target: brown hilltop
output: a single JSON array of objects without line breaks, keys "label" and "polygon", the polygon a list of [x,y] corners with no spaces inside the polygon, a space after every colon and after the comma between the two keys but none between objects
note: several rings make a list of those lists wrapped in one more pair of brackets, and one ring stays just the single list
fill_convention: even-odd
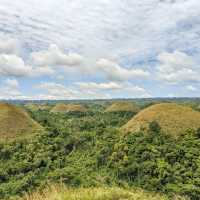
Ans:
[{"label": "brown hilltop", "polygon": [[157,121],[161,127],[164,132],[171,135],[177,136],[184,132],[188,129],[193,128],[191,129],[197,130],[200,126],[200,112],[195,111],[191,108],[186,106],[180,105],[173,103],[161,103],[149,107],[143,110],[136,115],[126,124],[121,128],[122,131],[126,133],[132,132],[136,132],[140,130],[148,130],[149,124],[149,123],[153,121]]},{"label": "brown hilltop", "polygon": [[139,110],[138,104],[137,106],[135,103],[129,102],[115,102],[104,111],[106,112],[132,112],[137,113]]},{"label": "brown hilltop", "polygon": [[30,135],[40,130],[42,130],[42,127],[36,122],[22,109],[14,105],[9,104],[5,103],[0,103],[0,139],[9,138],[15,138],[19,136],[23,136],[22,137]]}]

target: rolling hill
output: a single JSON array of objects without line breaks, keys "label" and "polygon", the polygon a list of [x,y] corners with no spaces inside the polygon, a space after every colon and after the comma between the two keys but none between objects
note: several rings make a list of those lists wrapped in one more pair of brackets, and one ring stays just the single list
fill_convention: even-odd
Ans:
[{"label": "rolling hill", "polygon": [[137,113],[139,111],[139,107],[134,103],[130,102],[116,102],[114,103],[105,110],[105,112],[132,112]]},{"label": "rolling hill", "polygon": [[149,107],[143,110],[136,115],[126,124],[121,128],[122,131],[126,133],[131,132],[136,132],[142,129],[143,130],[147,130],[150,122],[155,121],[157,121],[161,127],[164,132],[168,134],[177,136],[186,131],[187,129],[191,128],[197,130],[200,126],[200,113],[196,111],[189,107],[172,103],[160,103]]},{"label": "rolling hill", "polygon": [[51,110],[51,112],[56,113],[61,113],[76,112],[87,112],[87,110],[84,106],[77,104],[65,104],[59,103],[61,104],[56,104]]},{"label": "rolling hill", "polygon": [[10,104],[4,103],[0,103],[0,137],[1,139],[10,138],[14,138],[20,136],[24,136],[29,135],[36,132],[43,129],[42,128],[37,122],[36,122],[22,109],[16,106]]}]

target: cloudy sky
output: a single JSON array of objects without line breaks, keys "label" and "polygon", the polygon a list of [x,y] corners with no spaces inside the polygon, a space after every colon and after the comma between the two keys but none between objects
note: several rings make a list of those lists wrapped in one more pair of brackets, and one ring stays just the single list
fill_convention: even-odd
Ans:
[{"label": "cloudy sky", "polygon": [[129,98],[152,97],[200,97],[200,0],[194,0],[72,0],[0,0],[0,99],[83,99],[106,98]]}]

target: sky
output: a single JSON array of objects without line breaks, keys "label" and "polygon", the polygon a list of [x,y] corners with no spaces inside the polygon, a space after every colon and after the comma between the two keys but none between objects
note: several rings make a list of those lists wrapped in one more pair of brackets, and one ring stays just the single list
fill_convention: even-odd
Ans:
[{"label": "sky", "polygon": [[200,97],[200,0],[194,0],[72,0],[0,0],[0,99],[24,99],[33,100],[38,99],[42,100],[51,99],[91,99],[169,97]]}]

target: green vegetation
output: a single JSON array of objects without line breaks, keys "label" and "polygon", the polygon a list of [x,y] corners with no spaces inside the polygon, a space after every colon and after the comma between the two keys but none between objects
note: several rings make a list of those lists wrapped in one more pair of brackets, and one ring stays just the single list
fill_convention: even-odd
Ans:
[{"label": "green vegetation", "polygon": [[149,123],[153,121],[157,121],[161,127],[164,132],[173,136],[178,136],[189,129],[193,129],[196,130],[199,128],[200,124],[200,112],[196,111],[191,108],[187,106],[180,105],[173,103],[160,103],[149,107],[145,109],[140,112],[130,120],[127,124],[122,127],[122,131],[127,133],[130,132],[137,132],[141,130],[146,131],[148,131],[149,125]]},{"label": "green vegetation", "polygon": [[[146,131],[141,130],[130,134],[122,134],[120,128],[134,117],[134,112],[104,112],[104,105],[89,104],[87,112],[52,113],[47,110],[30,110],[31,117],[47,130],[28,139],[24,138],[0,143],[0,199],[17,199],[17,196],[22,197],[28,193],[34,193],[27,198],[31,200],[50,199],[72,200],[76,198],[74,195],[79,195],[84,200],[91,200],[93,194],[100,194],[98,200],[108,199],[110,200],[131,199],[179,199],[177,195],[185,196],[193,200],[198,200],[200,195],[200,139],[199,134],[200,123],[198,128],[193,130],[192,123],[187,131],[183,131],[178,135],[181,137],[174,137],[165,130],[159,120],[153,120],[148,123],[148,127]],[[60,183],[68,187],[41,193],[36,191],[44,191],[47,185],[61,184]],[[134,191],[134,188],[141,188],[149,192],[139,191]],[[72,196],[65,197],[67,192]],[[159,195],[153,193],[159,193]]]},{"label": "green vegetation", "polygon": [[137,113],[140,109],[138,105],[134,103],[130,102],[123,101],[125,102],[115,102],[104,111],[107,112],[130,112]]},{"label": "green vegetation", "polygon": [[56,113],[61,113],[76,112],[87,112],[87,110],[84,106],[75,104],[58,104],[53,108],[52,108],[51,112]]},{"label": "green vegetation", "polygon": [[49,105],[45,104],[41,104],[27,103],[24,107],[29,110],[34,110],[32,111],[41,110],[49,110],[51,107]]},{"label": "green vegetation", "polygon": [[12,138],[29,136],[39,131],[40,130],[42,130],[42,127],[36,122],[22,109],[16,106],[10,104],[4,103],[0,103],[0,138],[3,139],[8,139]]}]

